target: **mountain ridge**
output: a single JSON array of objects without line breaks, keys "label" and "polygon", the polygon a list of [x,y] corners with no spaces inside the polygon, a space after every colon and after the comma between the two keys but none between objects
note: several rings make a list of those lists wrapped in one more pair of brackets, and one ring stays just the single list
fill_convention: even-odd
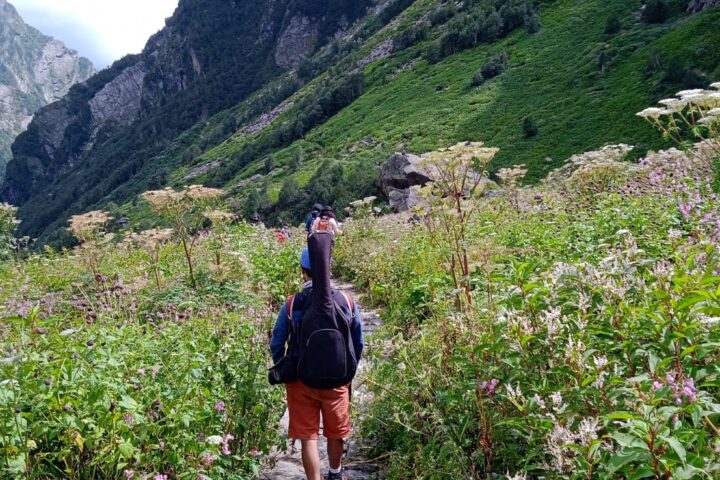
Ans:
[{"label": "mountain ridge", "polygon": [[44,105],[61,99],[72,85],[89,77],[94,71],[92,64],[88,59],[79,56],[76,51],[68,48],[60,41],[43,34],[33,27],[26,24],[12,5],[5,0],[0,0],[0,114],[0,178],[3,177],[5,165],[11,158],[10,145],[15,137],[27,127],[36,111]]}]

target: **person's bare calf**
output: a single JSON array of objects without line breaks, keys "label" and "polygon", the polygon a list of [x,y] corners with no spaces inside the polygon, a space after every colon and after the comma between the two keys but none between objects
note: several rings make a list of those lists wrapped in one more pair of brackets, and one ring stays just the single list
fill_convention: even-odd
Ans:
[{"label": "person's bare calf", "polygon": [[308,480],[321,480],[321,470],[318,446],[318,440],[301,440],[302,458],[303,466]]},{"label": "person's bare calf", "polygon": [[[302,456],[303,466],[308,480],[321,480],[321,468],[317,440],[301,440]],[[341,439],[327,439],[327,450],[329,467],[335,471],[341,467],[342,456],[344,451],[344,441]]]}]

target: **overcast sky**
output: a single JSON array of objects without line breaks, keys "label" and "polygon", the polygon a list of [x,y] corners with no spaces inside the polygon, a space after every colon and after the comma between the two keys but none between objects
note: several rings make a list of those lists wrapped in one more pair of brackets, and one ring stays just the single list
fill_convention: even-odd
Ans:
[{"label": "overcast sky", "polygon": [[38,29],[44,34],[52,36],[91,60],[98,71],[126,54],[140,52],[148,38],[163,27],[165,18],[171,16],[179,0],[9,0],[16,8],[26,23]]}]

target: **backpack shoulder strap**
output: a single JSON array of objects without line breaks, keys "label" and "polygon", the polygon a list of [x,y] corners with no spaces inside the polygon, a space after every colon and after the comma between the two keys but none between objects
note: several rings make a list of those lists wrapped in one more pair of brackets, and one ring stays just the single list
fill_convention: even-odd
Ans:
[{"label": "backpack shoulder strap", "polygon": [[[349,324],[352,324],[354,317],[355,304],[351,295],[345,291],[337,290],[337,293],[339,293],[345,301],[348,309],[349,314],[347,320]],[[340,305],[336,303],[339,307]]]},{"label": "backpack shoulder strap", "polygon": [[292,332],[293,328],[292,316],[293,312],[293,308],[296,296],[296,294],[292,294],[288,299],[286,303],[286,312],[288,319],[288,323],[289,331]]}]

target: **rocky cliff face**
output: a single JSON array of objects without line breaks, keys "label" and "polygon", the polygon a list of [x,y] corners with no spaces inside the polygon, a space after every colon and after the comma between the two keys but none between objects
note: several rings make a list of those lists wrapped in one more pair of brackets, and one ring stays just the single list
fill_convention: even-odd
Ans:
[{"label": "rocky cliff face", "polygon": [[720,5],[720,0],[688,0],[687,7],[688,11],[693,12],[699,12],[714,6]]},{"label": "rocky cliff face", "polygon": [[[363,13],[376,0],[335,0],[329,3],[310,0],[261,0],[250,2],[231,0],[180,0],[178,7],[164,29],[150,39],[141,54],[124,58],[73,89],[62,99],[38,112],[28,129],[13,145],[13,160],[8,164],[6,179],[0,190],[0,200],[19,205],[22,232],[37,237],[47,232],[48,225],[59,232],[66,216],[95,203],[129,182],[142,168],[147,173],[149,159],[158,154],[184,131],[215,113],[236,104],[286,70],[296,66]],[[157,183],[163,183],[163,173],[157,172]]]},{"label": "rocky cliff face", "polygon": [[10,145],[13,139],[28,126],[35,112],[44,105],[61,99],[72,85],[85,80],[94,73],[93,67],[89,60],[78,56],[76,52],[67,48],[62,42],[43,35],[35,29],[25,24],[13,6],[5,0],[0,0],[0,178],[2,178],[5,165],[10,158]]}]

